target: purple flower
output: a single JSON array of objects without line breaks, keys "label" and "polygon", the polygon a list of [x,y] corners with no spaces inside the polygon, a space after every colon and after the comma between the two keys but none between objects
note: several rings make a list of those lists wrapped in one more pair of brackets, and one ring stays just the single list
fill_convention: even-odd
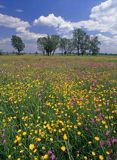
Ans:
[{"label": "purple flower", "polygon": [[104,140],[100,140],[100,146],[103,147],[101,146],[105,145],[105,141]]},{"label": "purple flower", "polygon": [[95,123],[97,121],[93,118],[91,118],[91,123]]},{"label": "purple flower", "polygon": [[106,132],[106,136],[109,136],[110,135],[110,131],[108,129]]},{"label": "purple flower", "polygon": [[97,108],[93,111],[95,112],[99,112],[100,110],[101,109]]},{"label": "purple flower", "polygon": [[112,144],[117,143],[117,138],[112,138]]},{"label": "purple flower", "polygon": [[49,149],[48,154],[50,157],[53,153],[53,151],[51,150],[50,151]]},{"label": "purple flower", "polygon": [[100,114],[97,115],[100,121],[103,120],[104,115],[100,113]]},{"label": "purple flower", "polygon": [[50,160],[56,160],[56,158],[54,154],[52,154],[50,158]]}]

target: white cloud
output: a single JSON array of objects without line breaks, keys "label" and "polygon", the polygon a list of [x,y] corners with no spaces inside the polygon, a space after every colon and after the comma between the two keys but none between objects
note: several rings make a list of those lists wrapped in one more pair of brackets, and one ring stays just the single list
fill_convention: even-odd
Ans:
[{"label": "white cloud", "polygon": [[27,40],[37,40],[38,38],[48,36],[45,34],[41,34],[28,31],[30,30],[25,30],[25,31],[18,34],[16,34],[22,38],[22,39]]},{"label": "white cloud", "polygon": [[106,1],[101,3],[101,4],[96,6],[92,8],[91,13],[89,17],[89,20],[76,22],[67,21],[63,18],[60,16],[58,16],[58,17],[53,14],[49,14],[48,16],[42,16],[37,19],[34,20],[33,24],[36,25],[45,25],[54,27],[58,32],[58,33],[62,33],[66,34],[73,30],[75,28],[84,28],[90,31],[97,31],[104,32],[108,32],[112,34],[117,34],[117,0],[106,0]]},{"label": "white cloud", "polygon": [[111,36],[111,37],[103,35],[104,34],[97,34],[98,37],[102,44],[101,47],[101,52],[110,53],[116,53],[117,55],[117,36]]},{"label": "white cloud", "polygon": [[101,3],[101,4],[96,6],[92,8],[91,13],[89,17],[89,20],[85,21],[82,21],[73,23],[74,27],[81,27],[85,28],[90,31],[98,31],[104,33],[109,32],[107,33],[113,34],[117,34],[117,0],[106,0],[106,1]]},{"label": "white cloud", "polygon": [[63,17],[59,16],[58,17],[56,16],[52,13],[53,14],[49,14],[49,15],[45,17],[46,16],[42,16],[37,19],[34,20],[33,25],[44,25],[52,27],[54,27],[58,33],[62,35],[66,35],[70,33],[68,32],[71,32],[74,28],[72,24],[73,23],[69,21],[65,21]]},{"label": "white cloud", "polygon": [[0,9],[4,9],[6,7],[4,5],[0,5]]},{"label": "white cloud", "polygon": [[16,12],[20,13],[25,12],[21,9],[16,9]]},{"label": "white cloud", "polygon": [[24,30],[28,28],[29,26],[30,28],[30,26],[29,22],[24,21],[19,18],[13,17],[14,16],[9,16],[4,14],[0,14],[0,26],[2,26],[10,28],[15,28],[17,30],[21,29]]},{"label": "white cloud", "polygon": [[0,45],[6,44],[10,42],[11,41],[10,38],[3,38],[5,39],[0,39]]},{"label": "white cloud", "polygon": [[29,31],[29,29],[31,26],[29,23],[29,22],[21,20],[21,19],[15,17],[2,14],[0,14],[0,26],[2,26],[10,28],[14,28],[19,36],[20,36],[25,40],[37,40],[37,38],[41,37],[46,36],[46,34],[42,34],[36,33],[38,34]]}]

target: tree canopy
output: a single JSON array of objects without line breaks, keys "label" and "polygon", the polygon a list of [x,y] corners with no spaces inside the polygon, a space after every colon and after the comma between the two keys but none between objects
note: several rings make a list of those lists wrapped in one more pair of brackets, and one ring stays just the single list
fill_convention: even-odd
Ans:
[{"label": "tree canopy", "polygon": [[19,53],[24,50],[25,46],[25,45],[20,37],[19,37],[15,35],[13,35],[11,39],[12,45],[18,52],[17,54],[21,54]]},{"label": "tree canopy", "polygon": [[59,37],[58,35],[48,35],[47,37],[39,38],[38,37],[37,43],[38,49],[43,51],[43,53],[46,53],[49,57],[49,55],[53,55],[55,53],[56,49],[59,49],[62,53],[66,55],[67,54],[76,53],[78,55],[90,54],[94,55],[98,54],[100,49],[99,46],[101,44],[97,36],[93,36],[93,37],[89,35],[84,31],[81,29],[75,29],[73,32],[73,38],[71,39]]}]

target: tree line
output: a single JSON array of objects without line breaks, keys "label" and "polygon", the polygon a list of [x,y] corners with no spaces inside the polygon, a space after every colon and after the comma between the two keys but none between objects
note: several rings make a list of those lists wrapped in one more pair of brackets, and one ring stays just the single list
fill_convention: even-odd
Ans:
[{"label": "tree line", "polygon": [[[47,56],[54,55],[58,48],[58,50],[64,55],[71,54],[73,53],[78,55],[82,55],[86,54],[95,55],[99,53],[100,47],[101,42],[99,41],[97,36],[91,36],[86,33],[86,32],[81,29],[76,29],[73,31],[73,35],[71,39],[63,38],[58,35],[47,35],[46,37],[42,37],[37,39],[37,46],[38,50],[42,52],[44,56],[45,55],[49,55]],[[12,45],[18,52],[17,53],[17,54],[21,54],[21,51],[23,51],[25,47],[25,45],[20,37],[13,35],[11,39]]]}]

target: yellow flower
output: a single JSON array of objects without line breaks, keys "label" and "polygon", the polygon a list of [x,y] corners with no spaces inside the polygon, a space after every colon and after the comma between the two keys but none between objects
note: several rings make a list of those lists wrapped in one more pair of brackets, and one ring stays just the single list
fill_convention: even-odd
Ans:
[{"label": "yellow flower", "polygon": [[87,156],[84,156],[84,160],[87,160],[88,159]]},{"label": "yellow flower", "polygon": [[96,136],[95,139],[97,141],[99,141],[100,140],[98,136]]},{"label": "yellow flower", "polygon": [[66,149],[66,147],[65,146],[61,146],[61,150],[64,152]]},{"label": "yellow flower", "polygon": [[49,157],[46,153],[43,157],[42,155],[42,160],[47,160]]},{"label": "yellow flower", "polygon": [[8,159],[11,159],[11,155],[8,155]]},{"label": "yellow flower", "polygon": [[20,150],[20,153],[23,153],[24,151],[25,150]]},{"label": "yellow flower", "polygon": [[99,155],[99,160],[104,160],[104,157],[101,155]]},{"label": "yellow flower", "polygon": [[36,153],[37,151],[37,149],[33,149],[35,150],[32,152]]},{"label": "yellow flower", "polygon": [[106,151],[106,154],[109,155],[111,153],[108,151]]},{"label": "yellow flower", "polygon": [[65,134],[64,133],[63,139],[66,140],[68,139],[67,135]]},{"label": "yellow flower", "polygon": [[17,158],[17,160],[21,160],[21,158]]},{"label": "yellow flower", "polygon": [[106,124],[106,121],[102,120],[102,124]]},{"label": "yellow flower", "polygon": [[77,133],[80,137],[81,133],[79,130]]},{"label": "yellow flower", "polygon": [[21,139],[21,137],[17,136],[16,137],[17,141],[19,142]]},{"label": "yellow flower", "polygon": [[45,150],[46,149],[44,145],[42,148],[42,150]]},{"label": "yellow flower", "polygon": [[30,144],[29,147],[30,150],[32,150],[36,147],[35,146],[34,144]]},{"label": "yellow flower", "polygon": [[97,154],[93,151],[92,150],[92,155],[95,156]]},{"label": "yellow flower", "polygon": [[28,133],[25,132],[23,132],[23,136],[24,136]]},{"label": "yellow flower", "polygon": [[42,140],[39,138],[34,139],[38,142],[40,142]]},{"label": "yellow flower", "polygon": [[35,157],[34,160],[38,160],[39,159]]},{"label": "yellow flower", "polygon": [[88,144],[92,144],[91,140],[90,142],[89,140]]}]

